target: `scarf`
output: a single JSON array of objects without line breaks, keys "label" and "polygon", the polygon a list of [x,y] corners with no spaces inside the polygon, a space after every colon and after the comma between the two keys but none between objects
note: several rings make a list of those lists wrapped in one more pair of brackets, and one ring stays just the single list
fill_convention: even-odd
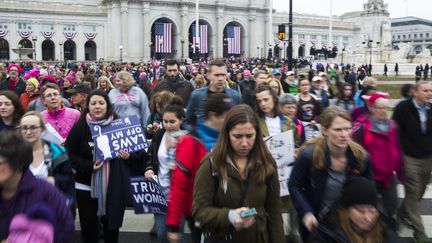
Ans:
[{"label": "scarf", "polygon": [[[101,217],[106,215],[106,198],[109,179],[110,161],[103,161],[102,168],[93,172],[91,179],[91,197],[98,200],[98,206],[97,215]],[[109,118],[98,121],[93,120],[89,113],[86,116],[87,124],[92,125],[106,126],[110,124],[113,120],[113,116],[110,116]],[[94,146],[93,151],[94,156],[93,160],[96,161],[96,146]]]}]

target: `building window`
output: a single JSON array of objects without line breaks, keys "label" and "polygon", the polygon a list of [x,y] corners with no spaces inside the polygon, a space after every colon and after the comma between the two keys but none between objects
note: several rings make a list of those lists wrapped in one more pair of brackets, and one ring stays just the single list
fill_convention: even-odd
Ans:
[{"label": "building window", "polygon": [[96,32],[96,26],[94,25],[88,25],[84,26],[84,32],[88,33],[91,32]]},{"label": "building window", "polygon": [[426,37],[429,37],[429,33],[426,33]]},{"label": "building window", "polygon": [[323,35],[322,38],[322,40],[327,41],[328,37],[327,35]]},{"label": "building window", "polygon": [[69,24],[66,25],[65,24],[63,30],[66,32],[74,32],[75,30],[75,25]]},{"label": "building window", "polygon": [[402,37],[399,35],[398,34],[397,39],[400,39]]},{"label": "building window", "polygon": [[8,27],[6,23],[0,23],[0,30],[7,30]]},{"label": "building window", "polygon": [[305,34],[300,34],[298,35],[299,39],[305,39]]},{"label": "building window", "polygon": [[348,36],[343,36],[343,41],[348,41]]},{"label": "building window", "polygon": [[414,34],[414,38],[417,38],[417,34]]},{"label": "building window", "polygon": [[403,35],[404,40],[406,37],[406,35]]},{"label": "building window", "polygon": [[45,32],[50,32],[54,31],[54,26],[55,25],[46,23],[41,25],[41,30]]},{"label": "building window", "polygon": [[411,38],[411,34],[408,34],[408,38]]},{"label": "building window", "polygon": [[311,35],[310,38],[312,40],[316,40],[317,36],[315,35]]},{"label": "building window", "polygon": [[31,24],[29,23],[18,23],[18,30],[24,31],[31,30]]},{"label": "building window", "polygon": [[423,34],[421,32],[420,37],[421,38],[423,38]]}]

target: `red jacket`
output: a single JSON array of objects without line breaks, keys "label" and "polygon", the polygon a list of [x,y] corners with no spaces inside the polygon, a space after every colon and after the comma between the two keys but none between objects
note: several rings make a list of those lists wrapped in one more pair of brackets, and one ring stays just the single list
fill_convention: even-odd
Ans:
[{"label": "red jacket", "polygon": [[206,154],[207,153],[204,145],[195,138],[189,135],[184,135],[177,144],[176,152],[177,166],[172,173],[171,178],[171,184],[167,212],[166,224],[169,232],[178,232],[183,216],[192,217],[192,199],[194,188],[194,180],[201,161]]}]

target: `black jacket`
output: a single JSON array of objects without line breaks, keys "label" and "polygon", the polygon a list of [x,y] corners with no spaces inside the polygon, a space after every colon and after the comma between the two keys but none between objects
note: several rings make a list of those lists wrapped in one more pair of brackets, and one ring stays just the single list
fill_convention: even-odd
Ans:
[{"label": "black jacket", "polygon": [[393,118],[397,123],[399,127],[399,137],[402,147],[403,152],[407,155],[416,158],[424,158],[432,155],[432,109],[429,109],[427,113],[427,126],[426,135],[421,132],[420,117],[417,109],[414,104],[412,99],[408,99],[400,102],[394,109]]},{"label": "black jacket", "polygon": [[165,133],[165,129],[159,129],[153,136],[153,138],[150,146],[148,150],[149,155],[149,159],[145,167],[145,170],[153,170],[155,175],[158,175],[159,167],[158,151],[164,134]]},{"label": "black jacket", "polygon": [[[130,176],[144,176],[144,168],[147,158],[147,154],[144,150],[136,153],[131,153],[129,159],[125,160],[118,158],[110,160],[110,170],[107,193],[106,211],[106,215],[109,229],[117,229],[121,227],[124,214],[125,206],[132,206],[132,197],[130,191]],[[91,176],[93,172],[93,141],[89,127],[85,119],[81,118],[74,126],[69,134],[65,145],[68,151],[72,166],[76,171],[76,182],[88,185],[91,185]]]},{"label": "black jacket", "polygon": [[[26,86],[26,82],[22,79],[20,78],[18,82],[17,82],[14,90],[13,90],[18,96],[18,97],[23,93],[25,92]],[[10,90],[9,86],[9,82],[8,84],[10,78],[6,78],[5,80],[0,83],[0,90]]]}]

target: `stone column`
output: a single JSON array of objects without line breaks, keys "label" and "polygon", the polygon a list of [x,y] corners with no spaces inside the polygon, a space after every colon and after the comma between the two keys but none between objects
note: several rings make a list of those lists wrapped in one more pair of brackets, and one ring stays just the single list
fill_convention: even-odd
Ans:
[{"label": "stone column", "polygon": [[150,15],[149,17],[150,11],[150,2],[143,2],[143,27],[144,43],[143,41],[144,47],[144,51],[143,55],[144,61],[147,61],[151,59],[151,48],[150,46],[152,41],[151,38],[151,34]]},{"label": "stone column", "polygon": [[[180,48],[178,52],[177,51],[177,55],[180,59],[189,57],[189,53],[188,48],[189,44],[188,33],[189,28],[188,23],[188,6],[184,3],[181,7],[181,24],[180,39],[179,44],[180,42]],[[183,45],[182,43],[183,40]]]},{"label": "stone column", "polygon": [[305,57],[310,56],[310,49],[312,46],[312,44],[310,40],[310,35],[305,35],[305,48],[304,46],[305,50],[304,48]]},{"label": "stone column", "polygon": [[223,57],[223,29],[224,31],[223,18],[224,12],[223,5],[219,5],[217,9],[217,17],[216,15],[217,23],[217,29],[216,40],[217,52],[215,56],[218,57]]},{"label": "stone column", "polygon": [[295,34],[293,37],[293,43],[292,41],[293,48],[292,53],[293,53],[292,57],[293,55],[293,58],[298,58],[299,56],[298,50],[300,45],[299,46],[298,34]]},{"label": "stone column", "polygon": [[252,8],[249,12],[249,48],[248,57],[257,57],[258,55],[256,45],[257,41],[256,39],[257,33],[256,31],[252,31],[256,28],[256,11],[254,8],[252,11]]},{"label": "stone column", "polygon": [[122,55],[123,60],[127,59],[129,57],[128,48],[128,15],[127,17],[128,11],[128,2],[126,1],[122,1],[121,4],[121,45],[123,46]]}]

